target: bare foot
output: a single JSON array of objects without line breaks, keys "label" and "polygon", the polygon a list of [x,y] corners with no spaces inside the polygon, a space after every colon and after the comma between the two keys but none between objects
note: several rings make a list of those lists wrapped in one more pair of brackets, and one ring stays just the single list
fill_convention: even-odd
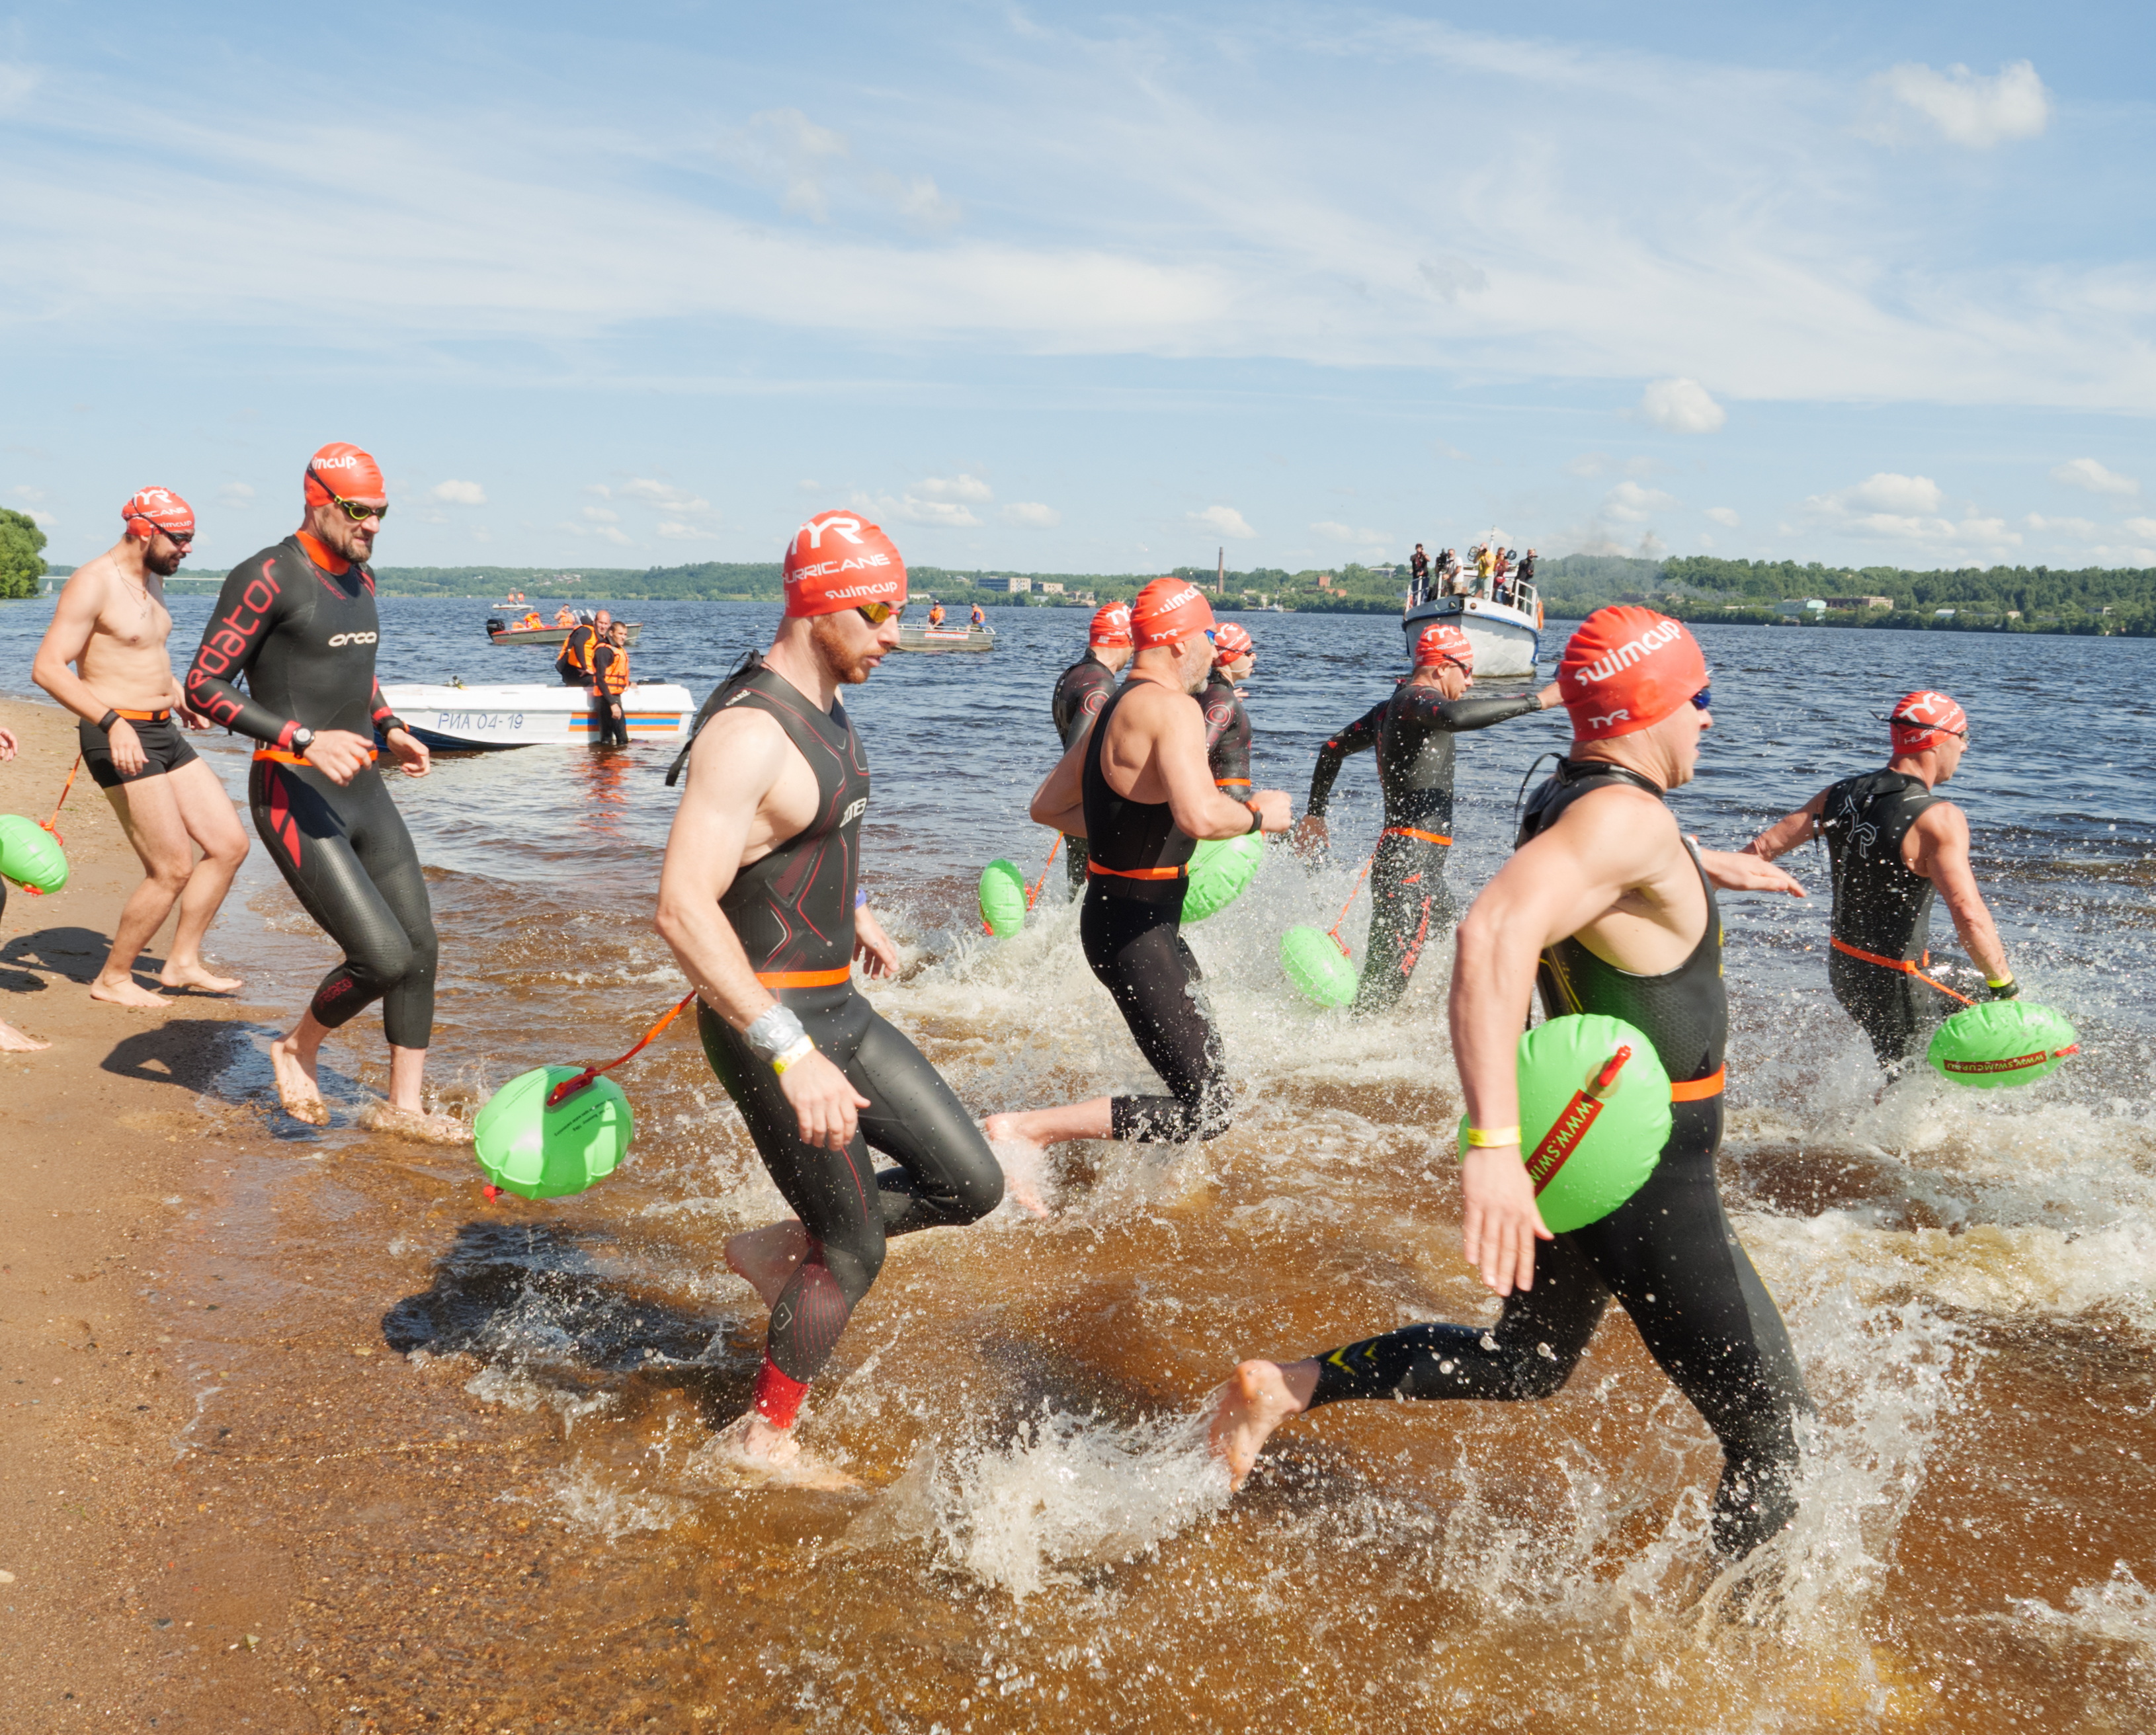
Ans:
[{"label": "bare foot", "polygon": [[984,1132],[1005,1178],[1007,1195],[1016,1209],[1034,1218],[1046,1218],[1050,1213],[1045,1197],[1047,1167],[1045,1147],[1024,1139],[997,1133],[998,1123],[1012,1118],[998,1115],[985,1123]]},{"label": "bare foot", "polygon": [[169,1003],[157,994],[141,987],[130,976],[114,978],[100,975],[91,982],[89,992],[92,998],[132,1009],[163,1011],[169,1009]]},{"label": "bare foot", "polygon": [[801,1447],[793,1428],[778,1429],[751,1410],[716,1434],[698,1455],[708,1463],[742,1474],[793,1486],[832,1490],[859,1488],[859,1480]]},{"label": "bare foot", "polygon": [[378,1100],[368,1103],[357,1116],[359,1124],[368,1130],[386,1132],[426,1142],[447,1145],[463,1145],[473,1142],[472,1127],[452,1116],[407,1109]]},{"label": "bare foot", "polygon": [[318,1127],[329,1125],[330,1116],[319,1092],[314,1055],[302,1056],[293,1037],[274,1039],[269,1049],[281,1104],[289,1115],[306,1124]]},{"label": "bare foot", "polygon": [[1233,1487],[1240,1489],[1246,1480],[1265,1440],[1283,1419],[1308,1407],[1290,1390],[1285,1370],[1278,1364],[1261,1359],[1241,1363],[1229,1380],[1214,1392],[1207,1418],[1208,1444],[1214,1454],[1225,1460]]},{"label": "bare foot", "polygon": [[13,1052],[27,1052],[44,1050],[50,1046],[50,1043],[33,1039],[3,1021],[0,1021],[0,1051]]},{"label": "bare foot", "polygon": [[810,1242],[803,1226],[796,1219],[787,1220],[732,1236],[724,1245],[724,1258],[730,1269],[751,1284],[767,1307],[773,1305],[808,1252]]},{"label": "bare foot", "polygon": [[159,973],[158,981],[167,988],[191,988],[210,993],[228,993],[244,985],[242,978],[221,977],[213,973],[198,961],[185,966],[168,961]]}]

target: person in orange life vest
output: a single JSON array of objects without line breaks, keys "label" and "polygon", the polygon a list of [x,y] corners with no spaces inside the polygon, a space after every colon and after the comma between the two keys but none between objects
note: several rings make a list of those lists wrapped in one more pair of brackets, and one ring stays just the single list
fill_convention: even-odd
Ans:
[{"label": "person in orange life vest", "polygon": [[610,626],[607,637],[597,644],[592,655],[594,700],[594,737],[596,744],[628,746],[629,740],[625,718],[625,693],[630,683],[630,665],[626,623],[616,622]]},{"label": "person in orange life vest", "polygon": [[613,621],[609,610],[597,610],[593,624],[572,626],[554,665],[563,685],[593,690],[592,670],[593,654],[598,642],[605,637]]},{"label": "person in orange life vest", "polygon": [[932,603],[927,618],[927,625],[932,629],[940,629],[943,624],[945,619],[945,609],[940,603]]},{"label": "person in orange life vest", "polygon": [[2012,998],[2020,990],[1969,862],[1969,825],[1959,808],[1931,793],[1956,773],[1969,745],[1969,721],[1961,706],[1943,692],[1925,690],[1905,696],[1889,716],[1892,752],[1886,768],[1841,780],[1753,839],[1746,850],[1769,861],[1810,838],[1822,838],[1830,855],[1834,897],[1827,973],[1836,999],[1871,1038],[1881,1065],[1892,1073],[1961,996],[1925,974],[1933,893],[1943,896],[1963,945],[1984,974],[1991,998]]},{"label": "person in orange life vest", "polygon": [[981,604],[977,603],[972,606],[969,619],[969,626],[975,629],[984,627],[988,623],[984,610]]}]

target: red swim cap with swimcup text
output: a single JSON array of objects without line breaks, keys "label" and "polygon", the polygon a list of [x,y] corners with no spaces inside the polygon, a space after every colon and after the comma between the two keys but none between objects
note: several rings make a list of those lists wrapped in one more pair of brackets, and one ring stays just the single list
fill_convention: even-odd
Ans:
[{"label": "red swim cap with swimcup text", "polygon": [[147,487],[137,492],[123,506],[122,515],[128,535],[147,542],[161,530],[175,537],[191,536],[195,531],[195,518],[190,506],[173,491],[160,487]]},{"label": "red swim cap with swimcup text", "polygon": [[304,480],[305,505],[311,507],[327,504],[331,495],[350,501],[387,500],[386,482],[375,459],[362,449],[346,443],[332,443],[319,449],[309,460]]},{"label": "red swim cap with swimcup text", "polygon": [[1895,707],[1889,718],[1894,755],[1916,755],[1941,744],[1943,737],[1950,735],[1966,738],[1969,725],[1964,708],[1948,694],[1933,690],[1922,690],[1906,696]]},{"label": "red swim cap with swimcup text", "polygon": [[1214,644],[1214,661],[1215,668],[1225,668],[1244,656],[1254,653],[1254,644],[1246,629],[1233,621],[1224,621],[1217,624]]},{"label": "red swim cap with swimcup text", "polygon": [[1596,609],[1572,635],[1558,667],[1558,685],[1572,720],[1575,741],[1607,740],[1649,727],[1676,711],[1710,683],[1707,665],[1697,642],[1681,623],[1639,605],[1620,605]]},{"label": "red swim cap with swimcup text", "polygon": [[1155,579],[1142,588],[1131,608],[1131,622],[1136,646],[1140,651],[1171,644],[1190,635],[1212,628],[1215,623],[1205,595],[1191,582],[1174,577]]},{"label": "red swim cap with swimcup text", "polygon": [[1133,642],[1129,605],[1117,602],[1100,607],[1093,616],[1089,630],[1089,646],[1094,648],[1130,647]]},{"label": "red swim cap with swimcup text", "polygon": [[898,552],[880,528],[855,512],[835,511],[821,513],[800,526],[788,544],[782,566],[787,618],[824,616],[875,603],[885,603],[895,610],[903,608],[907,594],[906,569]]},{"label": "red swim cap with swimcup text", "polygon": [[1455,624],[1440,622],[1427,626],[1418,637],[1414,648],[1414,664],[1415,668],[1437,667],[1448,661],[1455,663],[1471,675],[1474,670],[1474,647],[1464,630]]}]

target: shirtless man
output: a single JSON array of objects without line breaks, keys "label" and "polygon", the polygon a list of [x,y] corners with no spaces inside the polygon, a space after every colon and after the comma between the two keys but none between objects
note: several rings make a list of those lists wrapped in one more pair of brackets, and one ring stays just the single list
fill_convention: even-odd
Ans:
[{"label": "shirtless man", "polygon": [[[28,1052],[39,1050],[50,1046],[48,1043],[32,1038],[3,1020],[0,1020],[0,1052]],[[0,762],[14,758],[18,751],[18,742],[10,731],[0,727]],[[7,881],[0,879],[0,915],[4,915],[8,893]]]},{"label": "shirtless man", "polygon": [[166,646],[172,623],[163,601],[162,580],[180,567],[194,536],[195,521],[188,504],[167,489],[146,487],[122,507],[126,533],[113,547],[76,571],[66,583],[32,668],[34,682],[78,717],[83,762],[108,798],[147,876],[122,907],[108,959],[90,985],[91,998],[134,1009],[159,1011],[171,1004],[134,980],[134,961],[177,903],[177,929],[157,980],[165,988],[229,993],[242,982],[211,973],[201,957],[200,945],[248,850],[246,834],[218,779],[174,726],[175,717],[198,731],[212,726],[186,702]]}]

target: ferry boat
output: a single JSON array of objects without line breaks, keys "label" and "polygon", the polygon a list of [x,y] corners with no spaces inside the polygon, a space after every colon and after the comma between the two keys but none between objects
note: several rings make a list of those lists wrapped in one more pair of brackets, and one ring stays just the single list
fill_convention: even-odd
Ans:
[{"label": "ferry boat", "polygon": [[[574,628],[548,624],[533,629],[516,627],[499,616],[489,616],[485,625],[490,643],[498,645],[560,646]],[[628,644],[634,647],[640,636],[642,623],[622,623],[627,626]]]},{"label": "ferry boat", "polygon": [[[475,685],[393,685],[382,688],[384,700],[418,738],[434,750],[469,751],[588,742],[595,738],[590,696],[579,687],[536,684]],[[625,722],[630,739],[680,742],[694,717],[697,703],[686,688],[671,683],[632,683],[624,693]]]},{"label": "ferry boat", "polygon": [[1434,595],[1406,608],[1401,622],[1410,649],[1424,629],[1435,623],[1449,622],[1461,627],[1476,650],[1475,673],[1477,679],[1533,677],[1537,669],[1543,608],[1532,583],[1507,583],[1502,603],[1477,591],[1462,595]]}]

